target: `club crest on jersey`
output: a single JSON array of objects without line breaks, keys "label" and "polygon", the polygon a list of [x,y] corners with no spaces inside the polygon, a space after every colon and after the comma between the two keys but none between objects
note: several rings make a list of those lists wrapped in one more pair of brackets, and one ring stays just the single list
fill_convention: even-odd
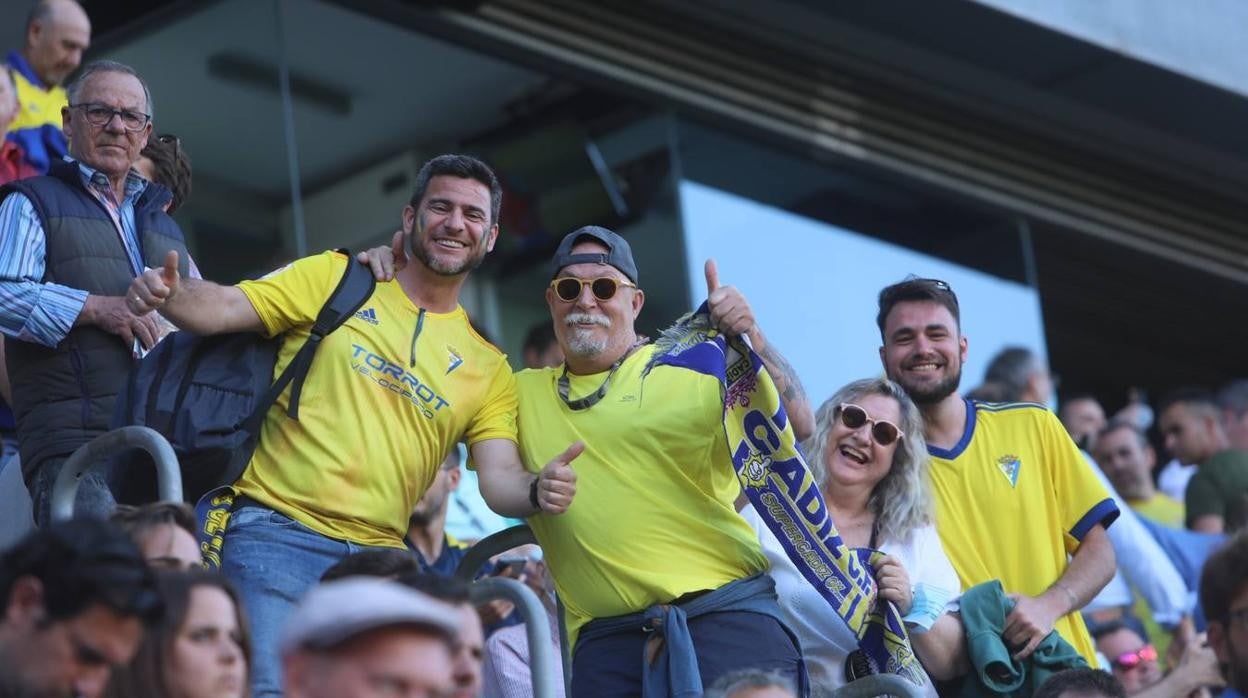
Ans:
[{"label": "club crest on jersey", "polygon": [[463,364],[463,359],[455,349],[449,345],[447,345],[448,359],[448,367],[445,374],[448,375]]},{"label": "club crest on jersey", "polygon": [[1007,454],[1002,456],[997,459],[997,465],[1010,483],[1012,487],[1016,487],[1019,471],[1021,468],[1021,460],[1016,456]]}]

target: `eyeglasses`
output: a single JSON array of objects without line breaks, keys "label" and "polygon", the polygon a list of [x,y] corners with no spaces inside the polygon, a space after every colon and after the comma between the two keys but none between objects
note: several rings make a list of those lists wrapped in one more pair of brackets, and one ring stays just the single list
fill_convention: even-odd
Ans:
[{"label": "eyeglasses", "polygon": [[600,301],[607,301],[614,297],[619,287],[623,286],[637,288],[635,284],[608,277],[603,277],[592,279],[584,279],[576,277],[561,277],[552,281],[550,285],[554,290],[558,298],[565,302],[573,302],[579,298],[585,286],[589,286],[594,297]]},{"label": "eyeglasses", "polygon": [[71,109],[81,109],[85,115],[88,122],[96,126],[101,127],[108,125],[112,120],[114,116],[119,116],[126,131],[135,132],[142,130],[150,121],[150,115],[144,113],[121,109],[115,109],[107,105],[96,103],[84,103],[70,106]]},{"label": "eyeglasses", "polygon": [[886,420],[877,420],[870,418],[865,409],[857,405],[843,402],[837,409],[839,419],[844,426],[852,430],[857,430],[866,424],[870,424],[872,437],[876,443],[882,446],[888,446],[905,436],[896,425]]},{"label": "eyeglasses", "polygon": [[1158,657],[1157,651],[1153,645],[1148,644],[1135,651],[1124,653],[1112,660],[1112,664],[1116,667],[1126,670],[1132,669],[1146,662],[1156,661]]}]

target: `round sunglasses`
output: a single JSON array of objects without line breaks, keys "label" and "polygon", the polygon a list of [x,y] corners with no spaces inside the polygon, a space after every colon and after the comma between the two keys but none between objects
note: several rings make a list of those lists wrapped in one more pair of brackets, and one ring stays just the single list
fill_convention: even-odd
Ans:
[{"label": "round sunglasses", "polygon": [[550,285],[559,299],[565,302],[573,302],[579,298],[584,287],[588,285],[594,297],[600,301],[607,301],[614,297],[620,286],[636,288],[635,284],[606,277],[591,279],[585,279],[577,277],[561,277],[553,280]]},{"label": "round sunglasses", "polygon": [[837,415],[844,426],[852,430],[857,430],[866,424],[870,424],[872,437],[876,443],[882,446],[887,446],[892,444],[904,436],[904,435],[896,425],[889,421],[872,419],[863,407],[849,403],[842,403],[837,409]]}]

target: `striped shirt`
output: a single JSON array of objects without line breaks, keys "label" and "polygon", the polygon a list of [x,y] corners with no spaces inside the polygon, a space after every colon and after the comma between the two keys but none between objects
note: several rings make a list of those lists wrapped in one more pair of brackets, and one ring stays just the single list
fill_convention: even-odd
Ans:
[{"label": "striped shirt", "polygon": [[[86,291],[68,286],[43,281],[46,268],[46,235],[32,202],[21,193],[13,193],[0,204],[0,332],[20,340],[50,346],[58,345],[71,330],[88,296]],[[131,270],[137,278],[145,268],[136,229],[134,204],[149,183],[132,170],[127,176],[123,199],[118,201],[106,175],[82,163],[66,158],[70,162],[76,162],[85,188],[108,212],[130,261]],[[199,272],[191,261],[189,267],[190,277],[199,278]]]}]

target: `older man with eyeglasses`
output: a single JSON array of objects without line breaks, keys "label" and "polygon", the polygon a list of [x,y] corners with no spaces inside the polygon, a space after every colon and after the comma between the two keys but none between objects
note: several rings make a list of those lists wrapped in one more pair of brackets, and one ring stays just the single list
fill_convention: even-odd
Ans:
[{"label": "older man with eyeglasses", "polygon": [[[62,123],[69,142],[69,157],[52,165],[47,176],[15,181],[0,189],[0,329],[6,337],[6,366],[10,375],[23,473],[32,497],[36,523],[48,522],[51,490],[63,462],[77,448],[108,429],[113,403],[136,356],[156,343],[162,331],[158,317],[146,314],[125,294],[133,278],[149,267],[161,267],[168,251],[178,251],[186,274],[195,275],[180,228],[162,210],[171,193],[131,171],[151,133],[153,106],[150,90],[133,68],[110,60],[90,63],[67,89],[69,104],[62,109]],[[76,512],[103,517],[112,509],[113,499],[101,475],[89,474],[79,486]]]}]

